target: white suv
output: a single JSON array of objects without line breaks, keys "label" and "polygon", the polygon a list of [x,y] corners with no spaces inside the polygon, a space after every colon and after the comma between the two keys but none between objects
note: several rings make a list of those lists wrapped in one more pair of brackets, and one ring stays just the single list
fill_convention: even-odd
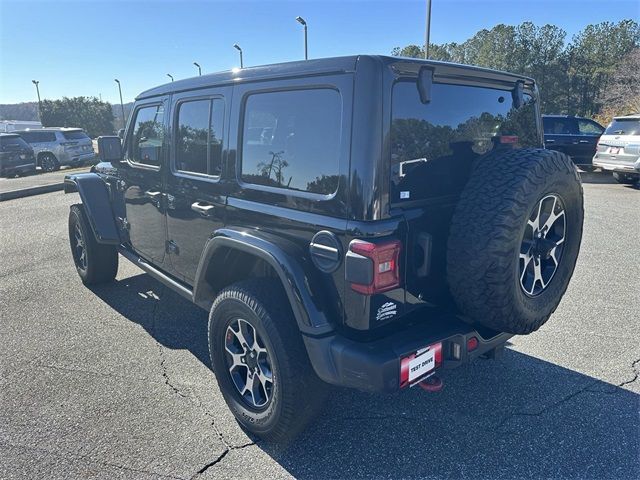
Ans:
[{"label": "white suv", "polygon": [[596,153],[593,159],[593,165],[612,172],[618,183],[637,183],[640,179],[640,115],[630,115],[621,117],[615,117],[600,138],[597,147]]},{"label": "white suv", "polygon": [[14,132],[20,135],[34,150],[37,160],[37,164],[45,171],[54,171],[64,165],[77,166],[96,160],[96,155],[93,149],[92,141],[86,133],[80,128],[43,128],[39,129],[18,131]]}]

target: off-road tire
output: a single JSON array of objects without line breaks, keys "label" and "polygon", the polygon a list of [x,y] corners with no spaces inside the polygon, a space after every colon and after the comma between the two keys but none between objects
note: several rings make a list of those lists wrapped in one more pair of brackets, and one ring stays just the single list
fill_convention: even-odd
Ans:
[{"label": "off-road tire", "polygon": [[60,165],[56,157],[51,152],[41,153],[38,159],[38,162],[44,172],[51,172],[56,171],[60,169]]},{"label": "off-road tire", "polygon": [[[118,253],[115,246],[98,243],[90,226],[86,213],[82,204],[76,204],[71,206],[68,225],[69,227],[69,237],[72,256],[78,274],[85,285],[94,285],[113,281],[117,273],[118,267]],[[76,237],[76,228],[79,228],[83,240],[86,258],[84,262],[81,260]]]},{"label": "off-road tire", "polygon": [[[214,301],[209,315],[208,338],[211,360],[218,384],[227,404],[239,423],[248,431],[268,441],[287,442],[303,430],[322,408],[329,387],[317,377],[309,361],[299,330],[289,306],[288,300],[280,285],[273,284],[273,279],[257,278],[238,282],[223,290]],[[262,409],[251,408],[242,398],[233,382],[225,356],[225,337],[228,327],[234,320],[240,318],[249,322],[263,340],[272,362],[273,388],[270,402]]]},{"label": "off-road tire", "polygon": [[[526,149],[490,153],[477,161],[454,212],[450,230],[447,254],[447,278],[450,290],[466,321],[483,325],[494,330],[518,334],[527,334],[540,328],[555,310],[566,290],[577,260],[582,234],[584,212],[581,182],[575,166],[567,156],[559,152],[540,149]],[[564,205],[566,222],[563,252],[554,275],[542,292],[535,296],[527,295],[521,285],[520,275],[521,261],[519,257],[527,223],[535,206],[549,194],[559,195]]]}]

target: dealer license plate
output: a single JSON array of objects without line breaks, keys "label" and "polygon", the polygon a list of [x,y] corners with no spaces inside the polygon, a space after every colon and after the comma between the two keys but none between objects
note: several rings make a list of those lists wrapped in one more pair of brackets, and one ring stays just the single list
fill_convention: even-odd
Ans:
[{"label": "dealer license plate", "polygon": [[620,154],[621,152],[621,147],[610,147],[609,152],[611,154]]}]

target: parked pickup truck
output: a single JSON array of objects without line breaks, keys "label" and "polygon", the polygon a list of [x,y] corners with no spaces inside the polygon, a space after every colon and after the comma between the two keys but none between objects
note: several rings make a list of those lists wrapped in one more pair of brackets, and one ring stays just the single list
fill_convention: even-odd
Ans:
[{"label": "parked pickup truck", "polygon": [[390,392],[413,386],[438,390],[441,370],[458,367],[480,356],[495,356],[513,334],[530,334],[546,322],[558,305],[572,276],[581,241],[583,217],[582,187],[575,167],[564,153],[544,150],[537,90],[533,79],[497,71],[423,60],[361,55],[263,66],[175,81],[141,93],[137,98],[123,138],[102,136],[98,141],[101,160],[90,173],[67,175],[65,192],[78,192],[82,202],[71,207],[69,222],[71,252],[79,276],[86,285],[112,281],[117,273],[119,254],[209,313],[208,340],[213,369],[224,398],[240,423],[251,432],[276,442],[295,435],[315,416],[323,404],[329,384],[375,392]]}]

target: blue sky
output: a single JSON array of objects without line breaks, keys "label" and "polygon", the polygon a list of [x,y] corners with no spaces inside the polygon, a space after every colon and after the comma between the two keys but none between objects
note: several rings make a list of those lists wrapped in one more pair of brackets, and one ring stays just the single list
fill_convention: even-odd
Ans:
[{"label": "blue sky", "polygon": [[[239,65],[238,54],[231,45],[238,42],[244,50],[245,66],[300,59],[303,55],[303,28],[293,19],[300,14],[309,24],[309,57],[321,57],[362,53],[388,54],[393,47],[424,41],[425,0],[366,1],[362,0],[325,1],[190,1],[168,0],[146,1],[70,1],[0,0],[0,104],[36,100],[32,79],[39,79],[42,98],[58,98],[64,96],[99,96],[111,102],[118,102],[118,93],[114,78],[120,78],[125,102],[132,100],[140,91],[168,81],[167,72],[177,79],[197,75],[194,60],[201,64],[204,73],[230,69]],[[490,28],[497,23],[516,24],[529,20],[537,24],[553,23],[565,29],[571,36],[590,23],[640,17],[639,0],[432,0],[432,43],[463,41],[481,28]]]}]

